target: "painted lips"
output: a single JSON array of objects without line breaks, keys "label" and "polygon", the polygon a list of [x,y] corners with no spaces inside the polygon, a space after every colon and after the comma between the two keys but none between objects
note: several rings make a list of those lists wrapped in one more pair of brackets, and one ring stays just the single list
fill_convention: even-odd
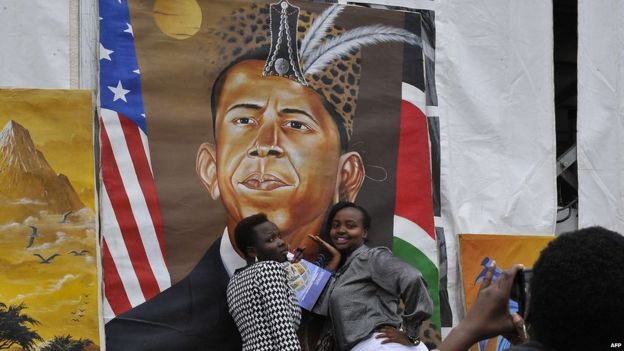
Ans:
[{"label": "painted lips", "polygon": [[283,187],[288,185],[283,181],[279,178],[273,175],[269,174],[252,173],[241,182],[244,186],[250,189],[257,190],[261,190],[268,191],[273,190],[277,188]]}]

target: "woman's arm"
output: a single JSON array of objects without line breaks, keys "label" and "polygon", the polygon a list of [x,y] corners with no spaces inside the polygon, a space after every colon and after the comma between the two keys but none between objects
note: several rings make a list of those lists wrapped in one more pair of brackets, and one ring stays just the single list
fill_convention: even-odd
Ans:
[{"label": "woman's arm", "polygon": [[262,265],[258,280],[261,291],[262,302],[269,327],[268,331],[261,331],[262,335],[260,337],[267,342],[267,345],[272,345],[274,339],[277,349],[287,351],[298,351],[301,349],[293,322],[292,297],[292,291],[288,285],[286,273],[279,263],[275,262],[270,262]]},{"label": "woman's arm", "polygon": [[[371,274],[373,281],[385,290],[396,296],[400,296],[405,305],[403,316],[404,327],[405,333],[396,333],[400,340],[404,340],[407,335],[413,337],[417,336],[418,328],[422,322],[431,316],[433,309],[433,303],[427,289],[427,285],[423,278],[421,272],[393,255],[389,249],[385,248],[375,248],[372,253],[370,259]],[[388,336],[392,339],[392,334]]]}]

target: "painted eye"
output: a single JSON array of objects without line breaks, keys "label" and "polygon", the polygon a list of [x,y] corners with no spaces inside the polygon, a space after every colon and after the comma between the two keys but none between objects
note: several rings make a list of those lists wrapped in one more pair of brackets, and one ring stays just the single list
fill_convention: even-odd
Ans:
[{"label": "painted eye", "polygon": [[294,120],[290,120],[292,121],[287,121],[283,126],[287,128],[298,130],[309,130],[310,128],[305,124],[301,122]]},{"label": "painted eye", "polygon": [[234,120],[234,123],[237,125],[256,125],[257,123],[253,118],[249,117],[242,117]]}]

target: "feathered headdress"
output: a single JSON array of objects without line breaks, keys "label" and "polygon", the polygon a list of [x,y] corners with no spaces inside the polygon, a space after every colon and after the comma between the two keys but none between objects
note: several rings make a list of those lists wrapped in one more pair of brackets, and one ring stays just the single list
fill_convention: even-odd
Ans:
[{"label": "feathered headdress", "polygon": [[345,30],[335,24],[336,20],[347,6],[337,4],[330,6],[318,15],[292,5],[285,0],[270,5],[260,6],[251,3],[250,7],[236,10],[222,24],[222,31],[215,32],[220,38],[219,59],[214,63],[222,65],[258,52],[263,52],[264,48],[269,47],[269,53],[258,59],[266,60],[262,74],[287,78],[314,89],[333,110],[341,134],[348,140],[351,134],[353,120],[357,103],[361,71],[361,59],[360,48],[390,41],[421,46],[423,41],[418,36],[404,29],[385,25],[376,24]]},{"label": "feathered headdress", "polygon": [[[271,48],[264,73],[287,77],[306,85],[303,75],[318,73],[333,62],[365,46],[386,42],[401,42],[413,45],[420,45],[421,41],[415,34],[404,29],[383,25],[374,25],[355,28],[331,38],[326,37],[328,29],[332,27],[337,17],[344,10],[344,5],[335,4],[324,10],[311,25],[301,43],[300,51],[296,46],[295,41],[291,39],[296,37],[296,30],[293,24],[297,23],[300,9],[292,5],[286,0],[281,1],[270,5],[271,11]],[[303,62],[303,70],[299,69],[301,61]],[[301,60],[296,55],[301,51]]]}]

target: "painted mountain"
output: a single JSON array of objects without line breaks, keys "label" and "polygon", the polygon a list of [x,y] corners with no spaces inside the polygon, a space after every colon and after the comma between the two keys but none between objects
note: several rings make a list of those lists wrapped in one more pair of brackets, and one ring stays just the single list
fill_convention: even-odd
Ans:
[{"label": "painted mountain", "polygon": [[41,211],[46,211],[50,213],[63,213],[70,210],[75,211],[85,207],[66,176],[62,174],[57,174],[34,144],[27,129],[11,119],[4,127],[0,133],[0,223],[11,221],[20,221]]}]

